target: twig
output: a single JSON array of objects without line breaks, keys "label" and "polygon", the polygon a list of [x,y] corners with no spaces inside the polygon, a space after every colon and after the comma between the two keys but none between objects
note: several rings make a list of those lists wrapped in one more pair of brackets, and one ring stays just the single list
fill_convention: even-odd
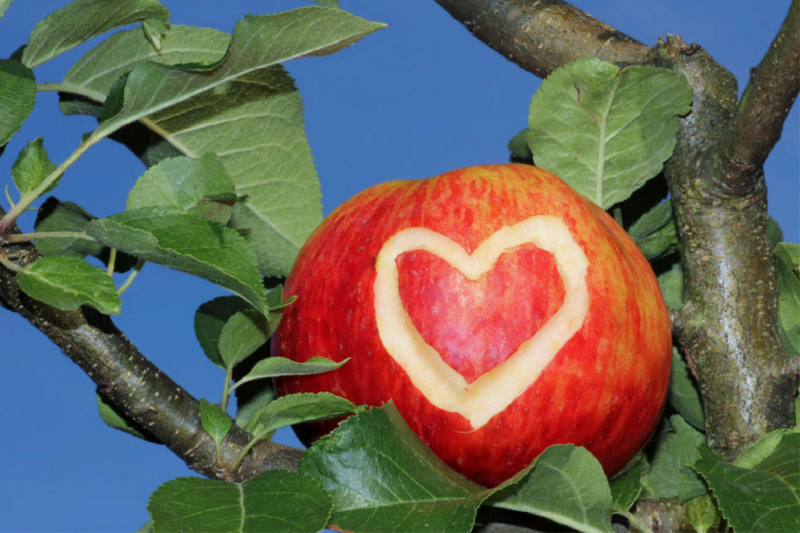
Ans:
[{"label": "twig", "polygon": [[[243,481],[270,469],[294,469],[303,451],[268,441],[260,441],[246,457],[240,469],[234,473],[218,467],[216,449],[213,441],[204,430],[199,415],[199,402],[141,354],[137,348],[118,330],[109,317],[89,308],[82,308],[75,311],[61,311],[30,298],[20,290],[15,278],[15,272],[0,265],[0,301],[40,330],[69,357],[80,366],[97,385],[101,393],[166,445],[192,468],[207,477]],[[222,456],[225,465],[230,465],[248,444],[251,436],[235,424],[223,444]],[[29,263],[41,256],[31,244],[6,245],[5,249],[12,252],[24,252],[25,262]],[[0,217],[6,213],[0,207]]]}]

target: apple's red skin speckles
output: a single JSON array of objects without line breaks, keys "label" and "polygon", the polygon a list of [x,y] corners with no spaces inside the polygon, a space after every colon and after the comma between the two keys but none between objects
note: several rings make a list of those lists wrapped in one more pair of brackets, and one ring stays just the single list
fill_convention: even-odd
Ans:
[{"label": "apple's red skin speckles", "polygon": [[[356,403],[378,406],[392,398],[409,425],[447,464],[477,483],[494,487],[526,466],[550,444],[569,443],[584,446],[598,458],[609,476],[619,470],[644,446],[658,422],[668,387],[671,353],[670,323],[658,284],[647,261],[627,235],[602,209],[577,194],[551,173],[523,164],[464,168],[427,180],[386,183],[366,190],[338,208],[319,227],[304,246],[286,283],[285,296],[299,296],[286,310],[272,342],[272,354],[302,362],[316,355],[349,362],[338,370],[313,376],[276,379],[279,394],[330,391]],[[565,344],[536,381],[503,411],[477,430],[461,415],[444,411],[430,404],[383,347],[376,327],[374,306],[375,258],[386,240],[404,228],[425,227],[449,237],[470,252],[499,229],[537,215],[552,215],[562,219],[588,258],[587,281],[590,303],[582,328]],[[433,324],[431,308],[443,313],[450,295],[437,296],[437,287],[458,280],[458,273],[448,271],[449,265],[425,252],[410,252],[398,257],[402,301],[424,339],[470,382],[506,358],[557,310],[565,295],[551,254],[527,245],[504,255],[485,277],[487,309],[476,310],[464,319],[465,331],[480,324],[491,331],[466,331],[452,339],[435,327],[458,329],[455,311]],[[296,428],[306,444],[335,427],[334,421]],[[482,296],[469,293],[462,304],[467,309]],[[480,294],[480,286],[460,290]],[[488,360],[469,361],[470,356],[479,358],[488,353]],[[491,277],[509,276],[508,284]],[[434,279],[421,279],[422,272],[429,272]],[[528,279],[535,289],[518,281]],[[523,298],[516,306],[511,299]]]}]

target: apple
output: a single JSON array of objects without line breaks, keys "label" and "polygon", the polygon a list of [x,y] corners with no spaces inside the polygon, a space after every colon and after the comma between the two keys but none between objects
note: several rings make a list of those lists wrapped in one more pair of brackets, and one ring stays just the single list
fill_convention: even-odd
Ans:
[{"label": "apple", "polygon": [[[622,469],[647,442],[658,422],[667,393],[672,352],[670,322],[657,280],[637,246],[606,212],[551,173],[528,164],[467,167],[426,180],[386,182],[364,191],[337,208],[306,241],[285,283],[285,295],[299,297],[286,310],[272,341],[272,354],[301,362],[316,356],[351,361],[335,371],[311,376],[286,377],[275,380],[279,394],[328,391],[360,404],[378,406],[392,399],[410,427],[447,464],[466,477],[485,486],[497,486],[530,464],[548,445],[570,443],[586,447],[599,460],[608,476]],[[336,421],[295,427],[306,445],[335,428]]]}]

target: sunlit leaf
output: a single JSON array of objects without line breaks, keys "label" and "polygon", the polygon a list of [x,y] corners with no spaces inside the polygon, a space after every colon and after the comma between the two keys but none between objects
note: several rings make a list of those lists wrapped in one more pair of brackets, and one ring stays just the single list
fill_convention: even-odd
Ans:
[{"label": "sunlit leaf", "polygon": [[82,259],[61,256],[40,258],[16,276],[20,288],[31,297],[62,310],[74,310],[83,305],[90,305],[105,314],[119,314],[121,305],[113,280],[100,268],[94,267]]},{"label": "sunlit leaf", "polygon": [[138,180],[128,195],[127,208],[131,210],[146,207],[178,207],[212,221],[225,225],[229,221],[236,198],[235,187],[216,154],[209,153],[197,160],[186,157],[179,157],[167,159],[148,169]]},{"label": "sunlit leaf", "polygon": [[[73,232],[86,233],[87,223],[97,219],[77,204],[70,202],[62,202],[54,197],[49,197],[40,207],[34,227],[37,233],[60,232]],[[77,237],[49,237],[36,240],[37,250],[45,257],[62,255],[76,257],[83,259],[87,256],[92,256],[97,258],[107,265],[110,258],[110,248],[96,241],[92,238],[88,239]],[[125,272],[131,269],[137,262],[137,258],[118,251],[114,265],[116,272]]]},{"label": "sunlit leaf", "polygon": [[169,11],[156,0],[76,0],[51,14],[36,25],[30,36],[29,41],[22,58],[22,63],[32,68],[45,62],[93,37],[120,26],[155,18],[149,25],[151,35],[156,28],[165,28],[169,21]]},{"label": "sunlit leaf", "polygon": [[[23,196],[31,192],[41,185],[50,174],[56,169],[56,165],[51,162],[43,146],[43,139],[41,137],[29,142],[20,152],[16,160],[11,169],[11,173],[15,184]],[[56,187],[59,181],[56,181],[40,194],[44,194]]]},{"label": "sunlit leaf", "polygon": [[675,145],[679,116],[689,113],[694,92],[683,74],[647,66],[632,66],[621,69],[610,63],[585,56],[555,71],[543,81],[541,88],[535,93],[530,106],[528,142],[539,166],[556,174],[578,191],[606,209],[627,198],[648,180],[660,173],[664,161],[669,158]]},{"label": "sunlit leaf", "polygon": [[[124,87],[124,104],[114,116],[103,123],[95,135],[102,137],[138,119],[151,125],[186,155],[197,158],[212,150],[218,153],[236,186],[237,194],[248,198],[246,204],[236,204],[232,224],[246,235],[256,252],[261,272],[266,275],[286,275],[299,248],[321,218],[318,185],[303,128],[301,103],[291,80],[277,63],[306,55],[326,55],[349,45],[383,26],[337,10],[310,7],[276,15],[249,16],[237,23],[228,54],[217,67],[204,73],[173,69],[159,63],[144,61],[131,72]],[[116,100],[105,104],[112,107]]]},{"label": "sunlit leaf", "polygon": [[236,231],[175,208],[142,208],[90,222],[87,227],[87,232],[105,245],[125,251],[143,259],[194,275],[213,282],[238,294],[265,314],[269,312],[261,279],[258,272],[254,255],[247,243]]},{"label": "sunlit leaf", "polygon": [[252,433],[260,435],[267,435],[282,427],[307,422],[326,420],[349,415],[357,412],[357,407],[352,402],[330,393],[318,393],[316,394],[292,394],[275,399],[260,409],[253,415],[245,429]]},{"label": "sunlit leaf", "polygon": [[331,371],[341,367],[349,361],[349,358],[340,362],[336,362],[326,358],[320,357],[315,357],[311,358],[305,362],[299,363],[283,357],[271,357],[258,362],[248,374],[237,382],[237,386],[253,380],[292,375],[308,375]]},{"label": "sunlit leaf", "polygon": [[36,90],[35,77],[31,70],[15,60],[0,60],[0,146],[6,144],[11,137],[16,134],[35,106]]},{"label": "sunlit leaf", "polygon": [[4,16],[5,12],[10,5],[13,1],[14,0],[0,0],[0,19]]},{"label": "sunlit leaf", "polygon": [[698,533],[705,533],[719,522],[721,515],[715,500],[711,495],[704,495],[697,498],[692,499],[685,504],[685,509],[686,519]]},{"label": "sunlit leaf", "polygon": [[518,481],[492,495],[486,502],[494,506],[538,515],[585,533],[613,533],[611,519],[613,511],[612,493],[600,463],[584,448],[571,445],[555,445],[545,450],[536,460],[532,468]]}]

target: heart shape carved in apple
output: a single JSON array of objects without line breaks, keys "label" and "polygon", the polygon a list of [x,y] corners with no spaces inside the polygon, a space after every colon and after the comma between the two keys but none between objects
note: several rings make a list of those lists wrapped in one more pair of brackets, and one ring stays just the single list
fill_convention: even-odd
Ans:
[{"label": "heart shape carved in apple", "polygon": [[[470,254],[450,238],[426,228],[408,228],[397,233],[386,241],[378,254],[374,287],[376,322],[381,341],[389,354],[405,371],[413,383],[433,405],[447,411],[459,413],[469,420],[474,430],[482,427],[495,415],[501,412],[528,387],[533,384],[547,365],[582,326],[590,304],[586,278],[589,261],[561,219],[546,214],[528,218],[514,225],[501,228],[482,243]],[[501,254],[528,243],[553,254],[565,291],[564,301],[556,313],[500,365],[494,367],[471,383],[446,363],[435,349],[424,341],[401,301],[397,257],[406,252],[424,250],[440,257],[468,279],[477,280],[494,266]]]}]

